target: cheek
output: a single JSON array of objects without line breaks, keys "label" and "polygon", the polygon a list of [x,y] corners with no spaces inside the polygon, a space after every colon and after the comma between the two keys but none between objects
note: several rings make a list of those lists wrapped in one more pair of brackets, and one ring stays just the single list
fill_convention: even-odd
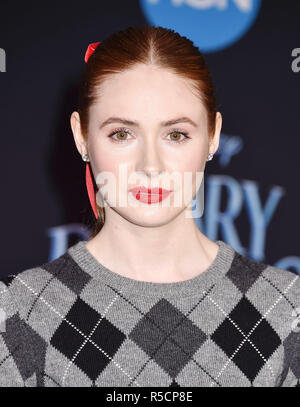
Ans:
[{"label": "cheek", "polygon": [[118,151],[111,145],[105,140],[100,141],[96,142],[90,144],[90,150],[91,160],[93,163],[93,169],[98,172],[109,172],[114,174],[117,176],[119,172],[119,167],[126,164],[129,169],[132,163],[132,156],[121,151]]},{"label": "cheek", "polygon": [[177,170],[181,175],[181,187],[188,195],[192,189],[194,194],[199,187],[202,181],[204,174],[204,170],[206,162],[206,153],[204,148],[198,145],[198,148],[193,149],[193,151],[186,155],[176,164],[176,168],[173,169]]},{"label": "cheek", "polygon": [[205,154],[202,150],[198,149],[199,150],[195,149],[193,151],[188,154],[184,155],[182,155],[181,159],[177,161],[174,165],[174,170],[176,170],[183,174],[185,173],[183,172],[189,172],[193,173],[197,171],[203,171],[203,168],[205,164]]},{"label": "cheek", "polygon": [[120,183],[125,186],[128,179],[129,175],[133,170],[133,166],[127,156],[126,160],[124,155],[120,155],[114,154],[107,152],[106,155],[103,151],[100,153],[96,154],[92,157],[93,161],[93,172],[97,180],[103,180],[99,183],[97,183],[98,187],[102,187],[106,184],[106,190],[111,190],[116,187],[117,195],[119,190],[119,185]]}]

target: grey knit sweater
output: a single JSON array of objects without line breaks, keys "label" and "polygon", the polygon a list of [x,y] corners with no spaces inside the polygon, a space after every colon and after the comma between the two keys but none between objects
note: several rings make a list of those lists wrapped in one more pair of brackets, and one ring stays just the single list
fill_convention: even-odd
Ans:
[{"label": "grey knit sweater", "polygon": [[300,276],[295,272],[282,270],[269,265],[256,262],[240,254],[222,240],[218,240],[219,250],[215,259],[208,269],[192,279],[170,283],[154,283],[127,278],[102,266],[85,246],[86,241],[80,241],[55,260],[1,279],[0,284],[0,386],[77,387],[153,387],[177,386],[186,387],[275,387],[280,386],[289,387],[300,386]]}]

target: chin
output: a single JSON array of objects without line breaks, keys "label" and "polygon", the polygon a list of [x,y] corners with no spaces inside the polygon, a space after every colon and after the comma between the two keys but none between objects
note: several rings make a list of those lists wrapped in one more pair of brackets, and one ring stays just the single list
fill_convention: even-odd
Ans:
[{"label": "chin", "polygon": [[137,225],[147,227],[157,227],[165,225],[169,223],[179,215],[183,210],[183,208],[156,208],[139,208],[133,209],[129,211],[121,211],[120,208],[114,208],[119,214],[121,216],[130,222]]}]

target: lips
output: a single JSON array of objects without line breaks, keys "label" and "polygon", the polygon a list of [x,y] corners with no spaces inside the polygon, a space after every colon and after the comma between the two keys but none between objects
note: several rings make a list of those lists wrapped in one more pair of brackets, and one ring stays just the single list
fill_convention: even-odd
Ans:
[{"label": "lips", "polygon": [[130,191],[134,196],[136,199],[142,202],[147,203],[154,203],[159,202],[166,198],[172,191],[161,188],[148,188],[141,186],[139,187],[135,187],[130,189]]}]

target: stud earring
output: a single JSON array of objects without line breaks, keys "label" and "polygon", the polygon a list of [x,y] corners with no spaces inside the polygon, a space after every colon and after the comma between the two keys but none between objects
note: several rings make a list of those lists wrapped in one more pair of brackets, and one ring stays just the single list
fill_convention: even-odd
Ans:
[{"label": "stud earring", "polygon": [[207,161],[208,161],[212,160],[213,156],[212,152],[211,154],[210,152],[208,155]]},{"label": "stud earring", "polygon": [[82,160],[87,162],[88,160],[89,162],[89,156],[87,154],[83,154],[82,156]]}]

